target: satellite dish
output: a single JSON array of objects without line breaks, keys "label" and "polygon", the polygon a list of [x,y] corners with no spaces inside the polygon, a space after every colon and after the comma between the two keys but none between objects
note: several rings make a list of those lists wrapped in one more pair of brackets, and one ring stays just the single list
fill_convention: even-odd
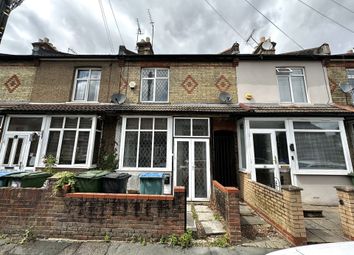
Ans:
[{"label": "satellite dish", "polygon": [[126,95],[122,94],[118,94],[120,93],[116,94],[113,94],[111,98],[111,102],[116,104],[120,104],[124,103],[126,99]]},{"label": "satellite dish", "polygon": [[219,95],[219,99],[221,103],[231,103],[232,97],[229,93],[225,92],[221,92]]},{"label": "satellite dish", "polygon": [[340,83],[339,85],[341,89],[344,93],[348,93],[352,91],[354,88],[354,84],[344,83]]},{"label": "satellite dish", "polygon": [[263,50],[271,50],[273,48],[273,44],[268,40],[266,40],[266,41],[262,43],[261,48],[262,46]]}]

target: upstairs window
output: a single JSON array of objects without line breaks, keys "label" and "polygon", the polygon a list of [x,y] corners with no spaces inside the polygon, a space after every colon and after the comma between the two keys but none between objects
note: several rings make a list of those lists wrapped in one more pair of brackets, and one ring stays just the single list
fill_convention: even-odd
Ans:
[{"label": "upstairs window", "polygon": [[294,68],[280,67],[276,68],[276,72],[279,88],[280,102],[291,103],[307,103],[307,97],[305,81],[304,70],[303,68]]},{"label": "upstairs window", "polygon": [[354,85],[354,69],[347,69],[347,75],[348,83],[352,85]]},{"label": "upstairs window", "polygon": [[168,102],[169,82],[169,70],[165,68],[144,68],[141,72],[141,102]]},{"label": "upstairs window", "polygon": [[101,77],[101,70],[99,69],[78,69],[76,70],[75,81],[74,86],[73,101],[98,101],[98,97]]}]

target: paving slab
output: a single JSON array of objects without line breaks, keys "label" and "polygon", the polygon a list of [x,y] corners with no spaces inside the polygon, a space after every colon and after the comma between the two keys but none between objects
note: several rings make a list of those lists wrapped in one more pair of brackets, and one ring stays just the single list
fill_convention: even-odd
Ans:
[{"label": "paving slab", "polygon": [[200,223],[203,227],[207,235],[218,235],[226,233],[225,229],[222,223],[218,221],[201,221]]},{"label": "paving slab", "polygon": [[60,255],[74,255],[81,245],[81,243],[79,242],[72,242],[74,243],[69,243],[69,246],[67,247],[59,253],[57,254]]},{"label": "paving slab", "polygon": [[108,249],[110,244],[109,243],[101,242],[85,242],[81,244],[81,245],[75,253],[75,255],[87,255],[89,254],[102,255],[100,254],[105,255]]},{"label": "paving slab", "polygon": [[258,216],[254,215],[256,216],[241,216],[241,225],[263,225],[267,224],[263,219]]},{"label": "paving slab", "polygon": [[239,247],[222,248],[214,247],[210,248],[211,255],[264,255],[270,252],[275,251],[275,249],[270,249],[255,247],[243,247],[237,246]]},{"label": "paving slab", "polygon": [[195,210],[197,213],[202,212],[212,212],[212,211],[208,206],[204,205],[194,205]]},{"label": "paving slab", "polygon": [[198,220],[201,221],[215,221],[214,213],[210,212],[199,212],[198,215]]},{"label": "paving slab", "polygon": [[0,250],[0,254],[12,254],[10,253],[16,246],[16,244],[8,243],[10,244],[5,244],[0,247],[1,248]]},{"label": "paving slab", "polygon": [[36,254],[37,255],[49,255],[58,254],[63,250],[70,245],[70,244],[66,242],[52,241],[40,240],[35,242],[31,242],[21,245],[17,245],[13,248],[9,254],[14,255]]},{"label": "paving slab", "polygon": [[248,206],[240,206],[240,214],[246,216],[250,216],[254,214]]},{"label": "paving slab", "polygon": [[198,231],[197,230],[196,222],[195,221],[191,212],[187,212],[187,229],[189,229],[193,231],[194,232]]}]

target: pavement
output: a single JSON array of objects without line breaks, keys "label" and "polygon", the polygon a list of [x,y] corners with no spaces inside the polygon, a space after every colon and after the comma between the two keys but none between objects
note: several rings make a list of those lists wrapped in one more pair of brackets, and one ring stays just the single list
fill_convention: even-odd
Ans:
[{"label": "pavement", "polygon": [[143,245],[139,243],[134,243],[118,242],[114,241],[110,242],[90,241],[83,242],[66,240],[39,240],[21,245],[19,244],[8,243],[4,240],[0,240],[0,254],[3,255],[117,255],[115,254],[124,255],[162,254],[167,255],[174,254],[193,255],[191,254],[202,255],[204,254],[211,255],[264,255],[275,250],[255,247],[246,247],[236,246],[227,248],[209,247],[194,247],[186,249],[183,249],[179,247],[171,247],[160,244],[149,244]]},{"label": "pavement", "polygon": [[207,236],[216,235],[224,235],[226,232],[224,225],[217,219],[222,217],[217,215],[206,205],[194,205],[195,210],[199,222],[203,228]]},{"label": "pavement", "polygon": [[338,242],[349,241],[344,236],[342,229],[338,210],[339,210],[337,206],[322,206],[304,205],[304,210],[322,211],[323,217],[317,217],[305,218],[305,225],[308,242],[308,244],[329,243],[334,242]]}]

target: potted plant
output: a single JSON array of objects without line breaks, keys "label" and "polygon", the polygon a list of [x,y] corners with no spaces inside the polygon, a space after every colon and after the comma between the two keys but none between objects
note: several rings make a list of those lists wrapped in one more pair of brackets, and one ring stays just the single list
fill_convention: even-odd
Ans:
[{"label": "potted plant", "polygon": [[74,192],[75,188],[75,175],[73,172],[67,171],[62,171],[64,172],[59,172],[54,175],[53,178],[57,179],[54,187],[56,192],[60,192],[62,191],[65,193]]},{"label": "potted plant", "polygon": [[353,186],[354,184],[354,172],[349,173],[348,175],[351,179]]}]

